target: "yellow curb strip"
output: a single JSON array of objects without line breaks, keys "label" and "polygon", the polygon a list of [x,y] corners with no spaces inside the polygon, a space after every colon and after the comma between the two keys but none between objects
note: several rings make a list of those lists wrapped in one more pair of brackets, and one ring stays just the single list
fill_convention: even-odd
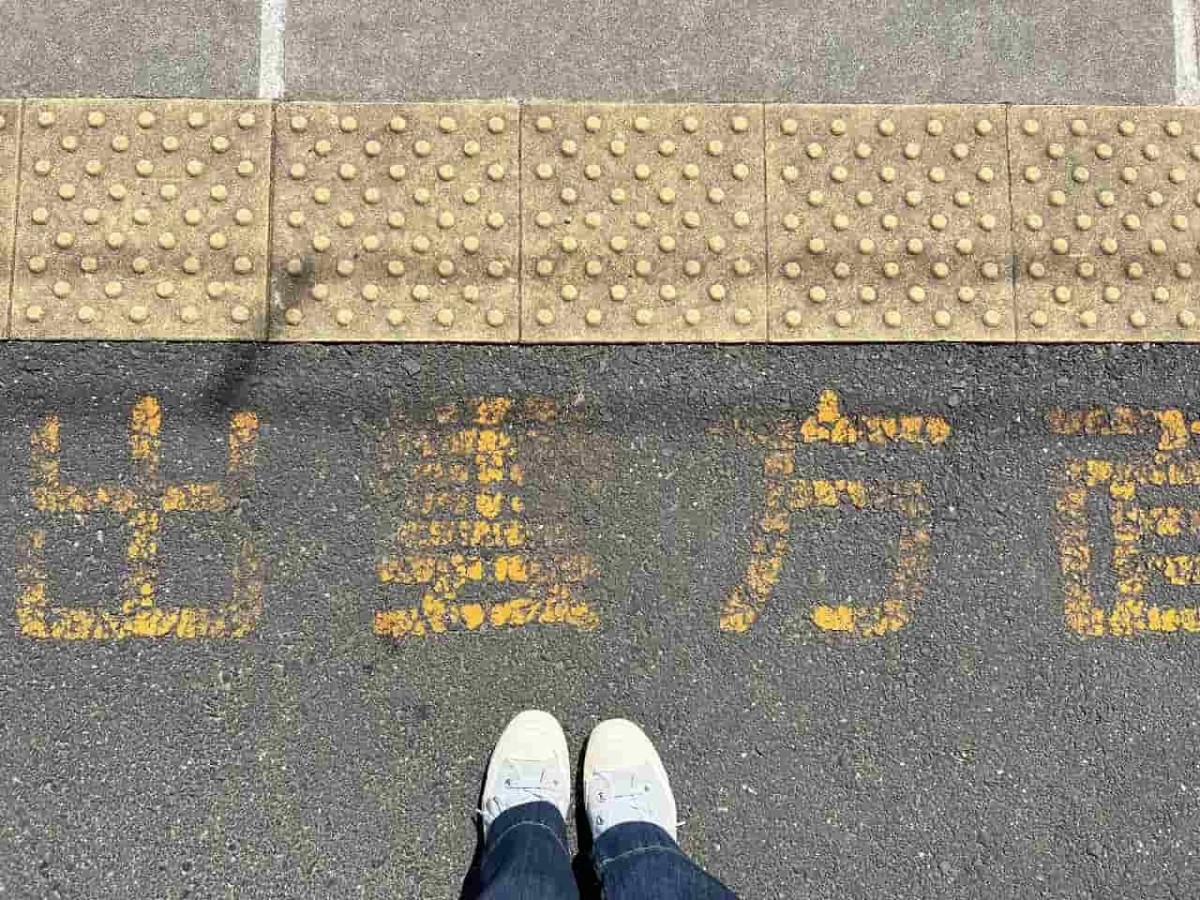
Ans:
[{"label": "yellow curb strip", "polygon": [[246,100],[0,100],[0,299],[6,310],[1,336],[22,339],[585,342],[1102,341],[1199,341],[1200,107],[1086,107],[452,102],[420,104],[286,103]]}]

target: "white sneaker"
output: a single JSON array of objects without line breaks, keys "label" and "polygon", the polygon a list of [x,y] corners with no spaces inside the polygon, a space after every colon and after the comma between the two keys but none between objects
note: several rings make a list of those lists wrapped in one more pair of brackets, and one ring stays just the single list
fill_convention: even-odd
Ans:
[{"label": "white sneaker", "polygon": [[495,819],[507,810],[520,805],[541,801],[553,803],[566,819],[571,797],[571,777],[567,741],[560,725],[552,714],[537,710],[526,710],[515,716],[509,723],[497,742],[491,756],[485,781],[481,807],[485,837]]},{"label": "white sneaker", "polygon": [[649,822],[665,830],[673,840],[677,838],[677,809],[665,769],[653,744],[638,725],[623,719],[611,719],[597,725],[588,740],[583,769],[586,810],[594,839],[613,826],[628,822]]}]

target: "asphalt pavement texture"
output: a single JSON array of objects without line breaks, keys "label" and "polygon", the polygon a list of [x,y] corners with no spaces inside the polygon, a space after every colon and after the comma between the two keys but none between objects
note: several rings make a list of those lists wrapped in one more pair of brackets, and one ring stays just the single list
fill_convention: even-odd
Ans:
[{"label": "asphalt pavement texture", "polygon": [[[60,417],[63,480],[131,484],[125,427],[135,400],[151,392],[163,405],[161,478],[168,481],[219,478],[230,411],[252,409],[262,421],[255,478],[235,513],[165,513],[159,548],[164,605],[212,600],[228,590],[230,514],[255,535],[269,572],[263,614],[246,639],[54,642],[0,632],[0,886],[12,897],[455,897],[475,847],[474,809],[490,746],[512,713],[531,706],[558,714],[576,751],[593,723],[616,714],[641,722],[662,749],[680,804],[682,846],[745,897],[1189,897],[1200,880],[1197,856],[1200,646],[1188,635],[1082,640],[1065,626],[1053,517],[1053,474],[1081,452],[1129,459],[1153,450],[1154,439],[1056,438],[1046,424],[1051,408],[1118,404],[1198,410],[1200,349],[1144,346],[591,347],[30,345],[0,345],[0,463],[7,474],[0,500],[0,570],[11,585],[20,535],[45,527],[48,580],[57,602],[114,608],[127,565],[119,518],[34,512],[29,494],[29,434],[50,413]],[[601,621],[593,631],[553,625],[389,640],[372,633],[376,609],[416,606],[412,587],[380,584],[375,571],[405,506],[403,478],[381,490],[381,452],[397,429],[432,422],[440,406],[488,395],[553,399],[561,412],[523,455],[530,543],[591,556],[595,572],[580,592]],[[801,446],[797,476],[922,480],[932,511],[930,580],[907,628],[878,639],[823,634],[808,620],[813,602],[869,601],[885,588],[896,551],[894,522],[796,514],[793,549],[762,617],[743,635],[718,630],[721,601],[746,574],[755,512],[763,506],[762,450],[729,425],[806,418],[822,390],[837,390],[846,413],[919,412],[944,416],[952,434],[940,447]],[[1098,565],[1097,597],[1112,597],[1113,575]]]}]

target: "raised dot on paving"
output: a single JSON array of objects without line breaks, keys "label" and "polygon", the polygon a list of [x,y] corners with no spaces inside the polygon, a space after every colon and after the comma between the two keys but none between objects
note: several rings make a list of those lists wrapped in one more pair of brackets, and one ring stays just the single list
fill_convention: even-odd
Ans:
[{"label": "raised dot on paving", "polygon": [[277,107],[272,259],[271,337],[276,340],[465,341],[513,341],[519,336],[518,281],[519,215],[517,106],[503,103],[404,104],[293,104]]},{"label": "raised dot on paving", "polygon": [[845,106],[767,105],[766,116],[768,235],[770,266],[770,340],[775,341],[1012,341],[1014,337],[1013,297],[1009,262],[1011,245],[1004,107],[1000,106]]},{"label": "raised dot on paving", "polygon": [[0,337],[7,336],[9,325],[9,303],[13,257],[14,223],[18,177],[17,167],[21,108],[19,101],[0,101],[0,302],[4,311],[0,315]]},{"label": "raised dot on paving", "polygon": [[13,337],[39,339],[258,339],[265,336],[267,249],[271,131],[270,104],[253,101],[32,100],[24,106],[12,324]]},{"label": "raised dot on paving", "polygon": [[767,337],[761,105],[546,104],[522,108],[522,156],[523,262],[522,337],[523,342],[758,341]]},{"label": "raised dot on paving", "polygon": [[1018,337],[1024,341],[1200,341],[1200,114],[1191,107],[1012,107],[1010,114],[1018,322]]}]

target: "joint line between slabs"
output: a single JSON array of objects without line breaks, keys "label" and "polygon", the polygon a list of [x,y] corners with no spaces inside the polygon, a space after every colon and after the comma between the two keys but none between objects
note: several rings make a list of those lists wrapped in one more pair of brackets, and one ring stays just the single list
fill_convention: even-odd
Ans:
[{"label": "joint line between slabs", "polygon": [[284,71],[284,39],[286,24],[287,0],[260,0],[258,98],[263,99],[277,100],[283,97],[285,88]]},{"label": "joint line between slabs", "polygon": [[13,187],[14,193],[11,225],[12,229],[10,247],[11,258],[8,267],[8,291],[0,298],[3,302],[3,309],[0,313],[0,339],[7,340],[11,338],[16,315],[17,243],[17,230],[20,222],[22,177],[25,117],[29,102],[23,98],[18,102],[15,127],[16,131],[16,151],[14,158],[16,177]]},{"label": "joint line between slabs", "polygon": [[516,118],[517,144],[517,221],[518,241],[515,263],[517,271],[517,301],[516,305],[517,335],[515,343],[520,344],[525,343],[524,320],[525,316],[524,269],[525,264],[524,251],[524,217],[525,213],[524,180],[524,120],[526,103],[518,103]]},{"label": "joint line between slabs", "polygon": [[767,143],[768,115],[768,103],[758,104],[762,130],[761,157],[763,164],[762,168],[763,210],[762,233],[764,269],[765,269],[763,281],[765,325],[763,343],[770,343],[774,326],[771,302],[771,292],[773,273],[770,245],[770,202]]},{"label": "joint line between slabs", "polygon": [[1197,50],[1197,42],[1195,0],[1172,0],[1172,11],[1174,34],[1175,103],[1183,105],[1191,105],[1200,103],[1200,61]]},{"label": "joint line between slabs", "polygon": [[1014,192],[1015,170],[1011,131],[1013,104],[1006,102],[1003,106],[1004,124],[1004,138],[1007,169],[1007,201],[1010,227],[1008,236],[1010,244],[1008,256],[1009,282],[1011,290],[1011,315],[1012,323],[1011,341],[1020,342],[1020,320],[1021,310],[1018,303],[1018,279],[1020,275],[1020,258],[1017,248],[1017,221]]}]

